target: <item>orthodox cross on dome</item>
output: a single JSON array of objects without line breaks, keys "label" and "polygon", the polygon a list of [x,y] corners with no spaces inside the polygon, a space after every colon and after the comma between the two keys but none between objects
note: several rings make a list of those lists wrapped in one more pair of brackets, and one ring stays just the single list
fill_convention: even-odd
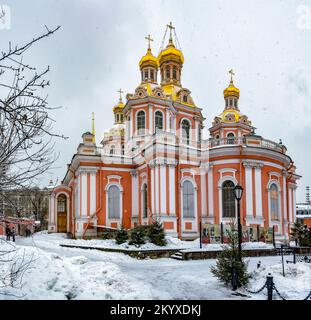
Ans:
[{"label": "orthodox cross on dome", "polygon": [[150,33],[149,35],[144,38],[148,41],[148,50],[152,49],[151,48],[150,45],[152,40],[153,41],[154,41],[151,37]]},{"label": "orthodox cross on dome", "polygon": [[122,100],[122,93],[124,93],[121,88],[116,92],[118,92],[120,96],[119,99],[121,102]]},{"label": "orthodox cross on dome", "polygon": [[170,30],[170,36],[169,40],[172,41],[172,30],[176,28],[172,25],[172,22],[170,22],[167,26]]},{"label": "orthodox cross on dome", "polygon": [[229,73],[231,76],[231,80],[229,81],[233,82],[233,75],[235,75],[234,71],[232,70],[234,69],[230,69],[229,72]]}]

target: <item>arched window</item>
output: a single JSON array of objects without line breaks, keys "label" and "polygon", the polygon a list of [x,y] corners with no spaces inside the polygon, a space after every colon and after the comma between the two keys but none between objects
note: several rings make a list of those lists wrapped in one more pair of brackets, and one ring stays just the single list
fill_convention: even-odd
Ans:
[{"label": "arched window", "polygon": [[57,199],[57,210],[59,213],[63,213],[66,212],[66,206],[67,208],[66,202],[67,204],[67,199],[65,195],[64,194],[60,194]]},{"label": "arched window", "polygon": [[148,211],[147,207],[148,209],[148,197],[147,188],[147,184],[145,184],[143,185],[142,198],[142,202],[143,200],[142,207],[142,214],[143,218],[147,218]]},{"label": "arched window", "polygon": [[223,217],[226,218],[234,218],[235,216],[235,211],[236,209],[235,202],[234,183],[231,181],[225,181],[222,186],[222,201]]},{"label": "arched window", "polygon": [[144,134],[145,124],[145,112],[141,110],[141,111],[138,112],[137,117],[137,126],[138,134]]},{"label": "arched window", "polygon": [[193,184],[189,181],[185,181],[183,184],[182,188],[183,196],[183,217],[186,218],[194,218],[194,197],[195,195],[194,188]]},{"label": "arched window", "polygon": [[215,144],[216,146],[220,145],[220,137],[221,136],[217,135],[215,137]]},{"label": "arched window", "polygon": [[279,220],[279,194],[277,185],[273,183],[270,187],[269,189],[270,193],[270,204],[271,220]]},{"label": "arched window", "polygon": [[177,70],[175,66],[173,68],[173,79],[177,79]]},{"label": "arched window", "polygon": [[115,152],[115,147],[113,144],[110,149],[110,155],[113,155]]},{"label": "arched window", "polygon": [[182,137],[185,143],[189,144],[190,134],[190,124],[188,120],[184,119],[182,122]]},{"label": "arched window", "polygon": [[150,70],[150,79],[153,80],[154,80],[154,71],[152,70]]},{"label": "arched window", "polygon": [[233,133],[228,133],[227,136],[227,144],[234,144],[235,142],[235,137]]},{"label": "arched window", "polygon": [[145,76],[144,77],[146,81],[147,79],[148,81],[148,70],[145,70],[145,74],[144,72]]},{"label": "arched window", "polygon": [[163,130],[163,115],[161,111],[156,111],[155,114],[155,130],[157,133],[157,130]]},{"label": "arched window", "polygon": [[168,66],[166,69],[166,80],[169,80],[170,78],[170,69]]},{"label": "arched window", "polygon": [[188,101],[188,96],[187,95],[183,95],[183,102],[187,103]]},{"label": "arched window", "polygon": [[108,217],[111,219],[119,219],[120,217],[120,191],[118,187],[114,185],[113,185],[109,187],[108,192]]}]

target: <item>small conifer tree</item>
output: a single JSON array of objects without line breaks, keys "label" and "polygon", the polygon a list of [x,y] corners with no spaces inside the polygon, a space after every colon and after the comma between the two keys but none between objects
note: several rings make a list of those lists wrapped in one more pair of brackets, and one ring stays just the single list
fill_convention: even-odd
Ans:
[{"label": "small conifer tree", "polygon": [[150,242],[156,245],[160,246],[164,246],[168,243],[167,242],[165,238],[165,233],[164,229],[162,225],[163,224],[158,221],[156,221],[151,224],[149,229],[148,232],[148,236],[150,240]]},{"label": "small conifer tree", "polygon": [[120,230],[119,228],[116,234],[116,238],[115,239],[117,244],[121,244],[126,242],[128,239],[128,234],[127,230],[123,228],[123,225]]},{"label": "small conifer tree", "polygon": [[133,228],[130,233],[130,239],[129,244],[132,245],[132,244],[138,246],[138,247],[143,244],[145,244],[145,238],[146,234],[145,229],[143,226],[138,226],[134,228]]},{"label": "small conifer tree", "polygon": [[221,281],[226,285],[230,284],[232,280],[233,273],[233,269],[235,269],[237,274],[237,286],[240,287],[247,284],[250,276],[247,272],[247,265],[245,261],[243,261],[243,250],[242,253],[242,260],[240,263],[238,252],[238,234],[237,229],[234,224],[231,224],[230,229],[226,231],[228,238],[228,244],[224,245],[222,250],[219,254],[216,261],[216,266],[211,266],[211,272]]}]

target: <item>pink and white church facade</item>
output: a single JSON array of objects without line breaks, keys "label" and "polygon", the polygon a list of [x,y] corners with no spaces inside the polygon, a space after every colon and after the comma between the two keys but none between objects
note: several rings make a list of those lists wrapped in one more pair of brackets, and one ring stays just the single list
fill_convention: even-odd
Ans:
[{"label": "pink and white church facade", "polygon": [[264,138],[256,134],[251,122],[239,109],[240,90],[234,85],[232,74],[229,85],[224,91],[224,107],[222,112],[214,118],[209,129],[210,139],[203,139],[202,134],[205,119],[199,106],[193,101],[190,90],[182,86],[181,82],[184,59],[183,53],[175,45],[171,33],[167,45],[156,58],[151,52],[150,43],[147,52],[141,59],[139,63],[141,82],[133,94],[126,94],[126,103],[122,102],[121,93],[119,101],[113,108],[115,123],[105,135],[99,145],[95,141],[94,132],[87,132],[82,135],[82,140],[68,167],[61,185],[55,187],[50,197],[49,232],[71,232],[75,238],[86,236],[96,236],[100,227],[131,228],[140,224],[149,224],[154,219],[158,219],[162,222],[167,234],[184,239],[192,239],[199,236],[199,222],[212,224],[227,223],[236,218],[237,211],[233,188],[239,183],[245,190],[241,202],[241,225],[254,226],[275,227],[276,237],[287,238],[291,227],[295,220],[296,183],[300,176],[296,174],[296,168],[284,145]]}]

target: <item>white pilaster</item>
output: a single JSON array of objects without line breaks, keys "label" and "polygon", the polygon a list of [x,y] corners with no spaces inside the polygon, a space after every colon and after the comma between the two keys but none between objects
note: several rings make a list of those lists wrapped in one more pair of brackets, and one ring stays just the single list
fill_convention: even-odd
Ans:
[{"label": "white pilaster", "polygon": [[296,218],[296,188],[293,188],[293,223],[295,222]]},{"label": "white pilaster", "polygon": [[209,166],[208,171],[208,215],[209,217],[213,217],[214,215],[214,210],[213,193],[213,189],[214,185],[213,180],[213,166]]},{"label": "white pilaster", "polygon": [[90,173],[90,215],[93,215],[95,213],[96,209],[96,174],[94,173]]},{"label": "white pilaster", "polygon": [[201,199],[202,213],[202,217],[206,217],[207,215],[207,209],[206,194],[207,196],[206,187],[206,173],[205,171],[201,171]]},{"label": "white pilaster", "polygon": [[170,214],[174,215],[176,214],[175,209],[175,172],[175,166],[170,165],[169,168],[169,190],[170,203],[169,201],[170,209]]},{"label": "white pilaster", "polygon": [[87,174],[85,173],[81,173],[81,201],[82,199],[81,208],[81,214],[82,216],[86,216],[87,214]]},{"label": "white pilaster", "polygon": [[262,172],[261,167],[256,167],[255,170],[255,188],[256,206],[256,218],[262,218],[262,177],[261,179]]},{"label": "white pilaster", "polygon": [[155,190],[154,186],[155,178],[155,167],[151,167],[151,191],[152,213],[155,213]]},{"label": "white pilaster", "polygon": [[139,213],[138,214],[139,208],[139,189],[138,176],[137,172],[133,172],[132,174],[131,172],[132,186],[132,217],[138,217]]},{"label": "white pilaster", "polygon": [[246,210],[247,216],[249,216],[253,217],[253,207],[252,194],[253,190],[252,185],[252,167],[248,166],[246,166],[245,169],[246,191],[245,189],[246,195]]},{"label": "white pilaster", "polygon": [[158,214],[160,209],[159,206],[159,166],[157,166],[159,165],[155,166],[155,213]]},{"label": "white pilaster", "polygon": [[170,113],[168,109],[166,109],[166,131],[170,132]]},{"label": "white pilaster", "polygon": [[167,211],[166,208],[166,191],[166,166],[162,165],[159,167],[160,173],[160,186],[161,184],[160,192],[161,196],[160,198],[160,202],[161,206],[160,213],[164,214],[165,212],[165,215]]},{"label": "white pilaster", "polygon": [[154,130],[153,132],[153,109],[151,105],[149,105],[149,134],[153,134]]},{"label": "white pilaster", "polygon": [[284,173],[283,178],[283,208],[284,206],[283,215],[284,219],[287,220],[287,210],[286,195],[286,176]]},{"label": "white pilaster", "polygon": [[291,190],[292,192],[291,188],[288,188],[289,205],[289,223],[290,223],[294,222],[292,220],[292,202],[293,204],[292,198],[292,194]]}]

